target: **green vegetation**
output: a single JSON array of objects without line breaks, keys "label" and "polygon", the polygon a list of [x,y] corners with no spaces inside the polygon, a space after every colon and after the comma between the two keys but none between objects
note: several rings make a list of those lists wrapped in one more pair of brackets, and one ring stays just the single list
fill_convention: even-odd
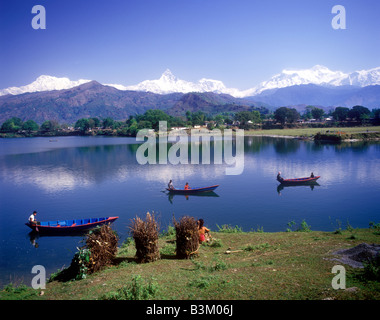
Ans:
[{"label": "green vegetation", "polygon": [[[367,127],[333,127],[321,129],[322,128],[313,128],[309,127],[305,128],[294,128],[280,129],[258,130],[253,130],[245,131],[246,136],[250,135],[252,136],[257,135],[278,136],[301,137],[310,137],[310,138],[319,133],[324,134],[332,133],[333,132],[343,132],[346,134],[355,134],[366,133],[367,129],[370,132],[380,132],[380,126],[369,126]],[[325,131],[329,131],[328,133]]]},{"label": "green vegetation", "polygon": [[[371,223],[368,229],[355,229],[355,238],[350,237],[354,229],[347,223],[347,229],[342,229],[342,224],[338,223],[339,232],[311,231],[305,222],[303,232],[245,232],[239,227],[224,226],[219,230],[236,230],[237,232],[220,232],[212,231],[213,242],[200,245],[198,254],[190,259],[177,259],[172,227],[160,235],[158,242],[161,258],[151,263],[137,263],[135,256],[136,251],[134,241],[128,238],[120,247],[113,265],[89,275],[85,278],[63,282],[55,281],[48,282],[43,295],[37,290],[21,285],[17,287],[11,284],[0,291],[0,299],[15,299],[92,300],[96,299],[117,300],[139,300],[143,299],[172,300],[195,299],[208,300],[212,299],[271,300],[321,300],[325,299],[344,300],[380,300],[379,260],[373,260],[365,264],[364,269],[356,269],[344,264],[346,271],[346,289],[334,290],[331,285],[333,277],[332,266],[343,263],[333,260],[338,257],[332,253],[338,250],[351,248],[363,243],[379,243],[379,223]],[[295,223],[290,223],[293,229],[297,229]]]},{"label": "green vegetation", "polygon": [[300,115],[297,111],[297,110],[293,108],[281,107],[277,109],[274,114],[274,119],[283,125],[284,125],[287,123],[293,123],[297,121],[300,117]]},{"label": "green vegetation", "polygon": [[135,275],[137,276],[133,276],[130,284],[121,288],[114,292],[108,292],[101,297],[102,300],[149,300],[154,298],[159,288],[152,277],[148,283],[139,275]]},{"label": "green vegetation", "polygon": [[[370,110],[362,106],[355,106],[351,109],[342,107],[338,107],[327,114],[323,109],[312,106],[307,106],[302,114],[293,108],[281,107],[273,112],[264,107],[247,107],[247,110],[214,113],[210,111],[208,113],[201,111],[188,111],[180,116],[173,116],[162,110],[156,109],[149,109],[143,114],[130,115],[127,120],[115,120],[109,117],[100,119],[96,117],[78,119],[74,124],[61,124],[54,120],[47,120],[39,126],[34,120],[28,120],[24,122],[19,118],[13,117],[5,121],[0,128],[0,137],[60,136],[65,135],[99,135],[122,136],[135,136],[140,129],[151,129],[157,132],[159,128],[159,121],[166,121],[168,131],[176,127],[188,129],[201,126],[210,130],[217,128],[222,130],[227,128],[244,129],[247,134],[294,136],[311,137],[323,131],[343,131],[350,135],[352,127],[359,127],[363,130],[377,127],[370,127],[371,124],[378,124],[380,120],[380,109]],[[345,139],[366,139],[365,135],[355,137],[345,137]],[[329,134],[328,140],[334,140],[333,134]],[[325,117],[330,117],[328,122]],[[337,138],[338,142],[342,138]]]},{"label": "green vegetation", "polygon": [[286,232],[295,232],[293,231],[300,232],[309,232],[311,231],[311,227],[309,226],[305,220],[303,220],[298,228],[295,228],[296,224],[296,222],[294,221],[292,221],[287,224],[289,228],[287,228]]},{"label": "green vegetation", "polygon": [[347,132],[346,130],[342,131],[342,129],[339,131],[330,131],[325,133],[321,133],[319,132],[314,136],[314,140],[319,141],[323,141],[340,142],[346,140],[375,140],[380,139],[380,133],[379,131],[373,132],[369,132],[369,128],[368,131],[360,132]]}]

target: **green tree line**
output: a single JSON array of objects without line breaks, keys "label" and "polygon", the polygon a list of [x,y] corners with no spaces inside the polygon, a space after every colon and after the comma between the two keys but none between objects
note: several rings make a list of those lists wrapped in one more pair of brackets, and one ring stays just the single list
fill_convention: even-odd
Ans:
[{"label": "green tree line", "polygon": [[[344,121],[348,118],[352,120],[363,121],[373,118],[379,121],[380,117],[380,109],[373,109],[371,112],[368,108],[361,106],[355,106],[351,108],[342,107],[338,107],[326,114],[324,110],[320,108],[308,105],[302,115],[295,108],[281,107],[272,112],[263,107],[257,108],[250,111],[228,112],[213,115],[200,111],[193,112],[189,111],[182,117],[174,117],[161,110],[155,109],[147,110],[144,114],[136,115],[131,115],[128,119],[121,121],[113,119],[109,117],[102,119],[95,117],[78,119],[73,126],[76,131],[85,134],[95,130],[100,134],[107,134],[110,130],[118,135],[129,136],[135,136],[140,129],[150,128],[156,131],[158,130],[159,121],[166,121],[169,130],[173,127],[190,127],[206,125],[209,129],[218,128],[224,128],[227,126],[233,125],[243,129],[253,129],[256,125],[261,123],[266,120],[271,119],[283,125],[290,123],[294,123],[301,119],[307,120],[312,118],[320,120],[327,116],[332,116],[337,121]],[[5,133],[19,133],[21,132],[29,134],[36,133],[44,134],[49,133],[56,133],[60,131],[68,131],[69,124],[60,124],[55,120],[48,120],[39,125],[33,120],[28,120],[24,122],[19,117],[12,117],[4,122],[0,128],[0,132]]]}]

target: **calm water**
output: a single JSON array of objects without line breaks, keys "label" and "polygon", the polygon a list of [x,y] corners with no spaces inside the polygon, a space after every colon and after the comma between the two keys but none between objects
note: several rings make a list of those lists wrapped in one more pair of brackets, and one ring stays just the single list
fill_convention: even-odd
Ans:
[{"label": "calm water", "polygon": [[[136,216],[145,217],[146,211],[157,212],[163,230],[171,223],[173,215],[177,218],[188,215],[204,219],[207,226],[215,230],[223,224],[239,225],[246,231],[261,229],[267,232],[286,230],[288,222],[294,221],[298,224],[305,220],[313,230],[333,230],[338,227],[337,220],[341,221],[344,229],[348,220],[352,227],[368,227],[369,221],[379,222],[380,168],[380,143],[359,143],[343,145],[317,144],[305,141],[259,137],[245,137],[244,173],[236,176],[225,175],[226,165],[138,165],[135,154],[138,146],[133,138],[77,137],[61,137],[53,141],[48,138],[0,139],[0,287],[10,282],[30,284],[32,277],[31,270],[34,265],[44,265],[48,274],[70,264],[77,246],[81,246],[81,237],[40,237],[34,240],[29,236],[30,229],[24,225],[32,210],[38,210],[38,220],[70,219],[107,216],[120,216],[113,225],[123,241],[128,235],[129,221]],[[221,185],[212,196],[168,196],[164,191],[169,179],[173,180],[175,186],[182,188],[187,181],[192,187],[216,184]],[[308,176],[311,171],[321,176],[316,187],[304,186],[278,188],[276,173],[280,170],[285,178]]]}]

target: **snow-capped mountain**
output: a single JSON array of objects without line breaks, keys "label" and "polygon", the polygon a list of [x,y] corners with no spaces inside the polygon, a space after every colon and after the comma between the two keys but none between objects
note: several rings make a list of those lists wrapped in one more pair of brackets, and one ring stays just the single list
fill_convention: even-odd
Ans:
[{"label": "snow-capped mountain", "polygon": [[296,70],[289,70],[285,69],[281,73],[274,76],[269,80],[263,82],[258,86],[249,90],[249,95],[255,95],[267,90],[287,87],[296,85],[311,84],[326,86],[337,86],[350,85],[364,87],[364,86],[380,84],[380,67],[368,70],[357,71],[349,74],[344,73],[340,71],[332,71],[325,66],[317,65],[310,69]]},{"label": "snow-capped mountain", "polygon": [[380,67],[368,70],[357,71],[349,74],[339,71],[333,71],[324,66],[318,65],[311,68],[299,70],[285,69],[280,73],[275,75],[270,79],[259,84],[259,85],[247,90],[241,90],[234,88],[227,88],[222,81],[204,78],[195,83],[181,80],[174,76],[168,68],[158,80],[146,80],[136,85],[131,86],[109,85],[121,90],[132,90],[150,92],[161,94],[177,92],[187,93],[190,92],[209,92],[230,94],[235,97],[240,98],[257,95],[266,90],[288,87],[296,85],[311,84],[326,86],[336,86],[351,85],[363,87],[366,86],[380,84]]},{"label": "snow-capped mountain", "polygon": [[[159,79],[151,80],[146,80],[134,85],[127,86],[119,84],[104,84],[123,91],[130,90],[156,93],[158,94],[200,92],[208,92],[228,94],[237,98],[241,98],[258,95],[267,90],[289,87],[296,85],[313,84],[323,86],[338,86],[349,85],[361,87],[372,85],[380,85],[380,67],[348,73],[337,71],[333,71],[324,66],[317,65],[311,68],[299,70],[287,69],[254,87],[247,90],[241,90],[234,88],[227,88],[222,81],[203,78],[195,82],[191,82],[179,79],[168,69],[163,73]],[[81,79],[76,81],[72,81],[67,78],[59,78],[50,76],[42,75],[29,85],[18,87],[12,87],[0,90],[0,96],[8,94],[16,95],[28,92],[46,91],[68,89],[90,81]]]},{"label": "snow-capped mountain", "polygon": [[360,86],[362,87],[371,85],[380,84],[380,67],[379,67],[367,70],[363,70],[354,72],[349,75],[350,83],[352,85]]},{"label": "snow-capped mountain", "polygon": [[165,94],[178,92],[182,93],[197,92],[203,92],[226,93],[233,95],[238,95],[240,91],[237,89],[228,88],[224,85],[222,81],[203,78],[195,83],[179,79],[175,76],[172,73],[168,68],[161,76],[159,79],[153,80],[147,80],[143,81],[136,85],[126,86],[111,84],[107,85],[112,86],[120,90],[129,90],[151,92],[159,94]]},{"label": "snow-capped mountain", "polygon": [[27,85],[19,87],[11,87],[4,89],[0,90],[0,96],[8,94],[16,95],[25,93],[30,92],[36,92],[58,90],[67,89],[72,88],[91,81],[92,80],[87,80],[81,79],[76,81],[72,81],[65,77],[59,78],[51,76],[45,75],[41,75],[33,82]]},{"label": "snow-capped mountain", "polygon": [[254,95],[270,89],[282,88],[297,85],[309,84],[324,85],[333,85],[337,86],[350,83],[343,83],[348,76],[348,75],[340,71],[332,71],[326,67],[317,65],[310,69],[296,70],[284,70],[267,81],[262,82],[259,86],[251,89],[252,96]]}]

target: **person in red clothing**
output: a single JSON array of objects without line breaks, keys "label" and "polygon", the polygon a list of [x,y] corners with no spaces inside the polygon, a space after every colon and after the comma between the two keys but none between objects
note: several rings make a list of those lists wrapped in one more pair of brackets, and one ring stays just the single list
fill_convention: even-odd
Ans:
[{"label": "person in red clothing", "polygon": [[189,185],[187,181],[184,188],[184,190],[190,190],[191,188],[190,189]]},{"label": "person in red clothing", "polygon": [[204,221],[203,219],[199,219],[198,221],[199,233],[199,242],[201,243],[205,241],[207,242],[210,241],[211,237],[209,233],[210,231],[210,229],[206,228],[204,225]]}]

